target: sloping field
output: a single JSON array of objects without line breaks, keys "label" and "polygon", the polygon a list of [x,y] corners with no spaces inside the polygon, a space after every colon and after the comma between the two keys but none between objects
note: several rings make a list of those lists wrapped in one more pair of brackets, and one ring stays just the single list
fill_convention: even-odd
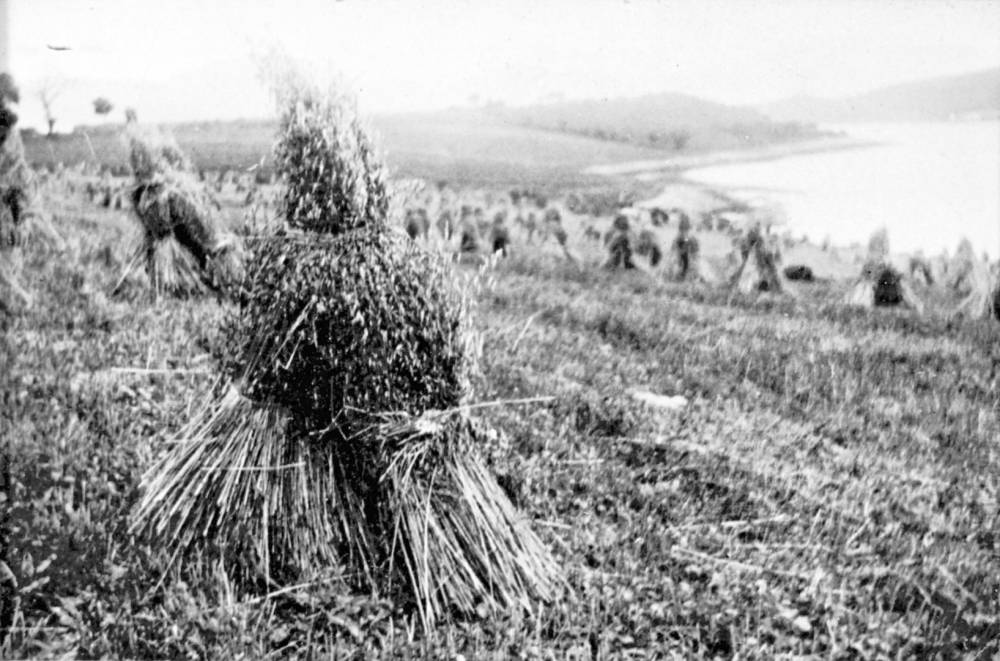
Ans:
[{"label": "sloping field", "polygon": [[620,162],[644,155],[663,154],[658,150],[631,146],[624,144],[536,129],[468,122],[447,122],[387,117],[375,121],[374,125],[390,153],[404,156],[421,155],[452,159],[469,159],[473,157],[484,160],[524,164],[537,167],[558,167],[583,168],[596,163]]},{"label": "sloping field", "polygon": [[[140,475],[209,392],[225,305],[212,300],[150,302],[140,287],[127,287],[123,299],[107,299],[127,252],[128,218],[66,197],[48,201],[71,247],[61,256],[30,248],[25,278],[34,285],[38,305],[27,315],[5,320],[0,392],[13,486],[8,546],[20,598],[13,603],[14,629],[0,656],[266,658],[330,654],[343,658],[733,658],[817,657],[822,658],[989,658],[1000,646],[1000,337],[995,322],[953,322],[892,312],[858,313],[836,306],[837,285],[817,285],[798,300],[728,298],[726,292],[571,266],[555,257],[515,243],[516,256],[500,265],[476,313],[485,351],[475,397],[482,402],[548,396],[547,403],[485,407],[481,414],[501,433],[493,465],[566,571],[572,591],[534,616],[488,614],[422,635],[408,624],[406,607],[353,592],[336,567],[315,583],[253,596],[235,594],[226,581],[159,581],[168,557],[129,538],[125,527]],[[652,409],[629,396],[635,388],[689,399],[680,410]]]},{"label": "sloping field", "polygon": [[[557,182],[599,181],[599,177],[582,175],[584,169],[595,164],[658,159],[664,158],[664,152],[607,141],[506,125],[470,122],[448,122],[404,116],[385,116],[374,120],[373,126],[379,134],[390,165],[401,176],[448,180],[460,185],[507,184],[551,179]],[[274,124],[265,120],[182,124],[166,127],[198,167],[208,169],[246,169],[262,162],[267,166],[275,132]],[[60,162],[70,165],[86,161],[125,167],[127,153],[116,128],[111,126],[48,139],[37,137],[27,138],[25,143],[28,161],[51,166]]]},{"label": "sloping field", "polygon": [[583,184],[600,182],[603,178],[593,175],[584,175],[583,170],[596,163],[612,163],[663,158],[665,153],[658,150],[550,131],[512,126],[385,117],[373,123],[382,136],[389,163],[405,176],[418,176],[433,180],[443,179],[465,185],[478,186],[496,183],[530,184],[545,181],[556,184]]}]

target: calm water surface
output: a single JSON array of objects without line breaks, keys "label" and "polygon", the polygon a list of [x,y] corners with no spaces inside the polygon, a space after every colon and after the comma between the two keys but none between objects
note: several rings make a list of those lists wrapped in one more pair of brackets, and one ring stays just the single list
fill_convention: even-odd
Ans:
[{"label": "calm water surface", "polygon": [[786,157],[779,160],[701,168],[686,173],[690,179],[724,188],[734,197],[779,208],[794,235],[804,234],[817,241],[829,236],[836,244],[864,241],[880,224],[888,227],[892,251],[908,252],[921,249],[931,255],[945,248],[952,252],[962,236],[968,237],[979,251],[987,251],[994,258],[1000,254],[1000,122],[904,124],[854,124],[830,127],[847,132],[852,137],[879,141],[879,146],[853,150]]}]

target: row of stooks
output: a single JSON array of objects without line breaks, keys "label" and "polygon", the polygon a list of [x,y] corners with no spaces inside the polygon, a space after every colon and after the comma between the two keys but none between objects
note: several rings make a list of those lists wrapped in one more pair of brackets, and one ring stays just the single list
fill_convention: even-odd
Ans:
[{"label": "row of stooks", "polygon": [[[677,231],[665,253],[654,229],[648,226],[636,232],[628,215],[617,213],[609,230],[602,235],[592,224],[585,224],[584,238],[603,243],[606,254],[605,269],[637,269],[637,257],[645,258],[650,269],[661,269],[673,280],[727,285],[731,290],[748,294],[762,291],[795,294],[788,281],[815,279],[808,265],[796,264],[782,267],[781,239],[758,223],[741,233],[734,225],[720,228],[734,238],[734,248],[727,258],[732,270],[727,277],[722,275],[700,255],[700,245],[689,217],[681,210],[652,209],[652,227],[664,226],[669,218],[676,216]],[[908,268],[899,270],[890,259],[887,231],[882,228],[872,235],[859,275],[843,299],[846,304],[865,308],[902,305],[921,313],[925,307],[911,281],[918,280],[925,286],[942,284],[961,300],[953,312],[975,318],[993,315],[1000,319],[1000,285],[996,274],[991,274],[987,260],[976,257],[969,241],[963,239],[954,258],[935,265],[918,255],[910,258]],[[539,224],[533,210],[525,211],[523,201],[501,199],[490,223],[482,207],[462,203],[457,225],[453,221],[459,201],[441,196],[436,200],[429,197],[420,205],[407,209],[404,227],[411,239],[427,239],[432,229],[427,208],[439,207],[435,229],[446,244],[459,235],[458,249],[462,254],[482,251],[481,237],[488,236],[487,251],[507,255],[512,245],[512,231],[508,219],[511,212],[516,216],[512,228],[520,230],[524,243],[545,242],[553,236],[568,258],[574,259],[567,245],[568,238],[559,210],[553,206],[546,208]],[[702,222],[699,229],[717,229]]]},{"label": "row of stooks", "polygon": [[[710,284],[726,282],[731,289],[744,293],[769,292],[795,294],[788,281],[812,281],[814,277],[809,266],[798,264],[782,268],[781,244],[777,236],[763,230],[759,223],[737,237],[734,252],[729,255],[730,261],[737,266],[728,278],[720,278],[700,257],[698,239],[692,235],[690,221],[682,214],[676,235],[671,244],[672,263],[668,271],[675,280],[692,280]],[[899,270],[890,258],[887,230],[881,228],[871,236],[859,274],[843,299],[846,304],[863,308],[905,306],[922,314],[924,305],[910,279],[922,278],[924,286],[935,285],[936,277],[928,261],[920,257],[910,258],[907,270]],[[940,283],[961,299],[953,312],[974,318],[988,317],[991,313],[1000,321],[1000,273],[991,275],[988,260],[976,257],[970,242],[963,239],[953,260],[940,266],[937,273]],[[627,216],[618,216],[604,240],[608,250],[607,268],[635,268],[632,255],[641,255],[647,258],[651,267],[657,267],[664,256],[651,230],[642,230],[637,236],[631,232]]]},{"label": "row of stooks", "polygon": [[[221,292],[241,280],[244,257],[238,239],[220,230],[214,213],[220,206],[171,140],[151,131],[139,131],[133,116],[126,129],[134,182],[125,192],[142,226],[142,234],[119,281],[119,288],[139,265],[143,265],[154,292],[187,295]],[[680,209],[667,214],[653,208],[652,226],[660,226],[676,214],[678,231],[666,254],[651,227],[635,232],[627,215],[619,214],[604,235],[587,223],[583,237],[604,244],[607,256],[604,266],[609,269],[636,269],[636,257],[646,258],[651,269],[662,269],[671,279],[728,285],[731,290],[749,293],[760,291],[795,293],[788,280],[812,279],[811,269],[801,264],[783,267],[779,238],[757,226],[742,234],[729,227],[736,247],[728,257],[731,273],[724,277],[700,255],[699,241],[692,233],[692,223]],[[462,255],[509,254],[516,232],[527,245],[554,239],[568,259],[575,261],[559,209],[542,196],[516,191],[498,199],[488,194],[466,198],[450,195],[440,183],[438,195],[426,197],[421,205],[406,208],[403,226],[410,239],[427,239],[433,231],[427,208],[438,207],[434,229],[443,243],[452,245]],[[903,305],[920,312],[925,308],[911,281],[932,285],[941,281],[961,299],[954,311],[969,317],[1000,316],[1000,288],[985,262],[976,258],[968,241],[963,241],[951,263],[933,264],[919,257],[911,258],[908,270],[899,270],[889,261],[887,236],[882,229],[873,236],[859,276],[843,300],[848,304],[866,307]],[[3,151],[7,184],[4,188],[3,245],[13,246],[31,229],[15,230],[31,224],[49,238],[59,236],[38,210],[16,131]],[[0,263],[0,285],[6,289],[0,305],[10,308],[9,293],[27,303],[31,297],[16,279],[17,251],[7,251],[8,257]],[[150,165],[158,151],[165,155],[167,169]],[[486,205],[493,205],[493,221],[487,219]],[[514,214],[513,233],[508,218]]]},{"label": "row of stooks", "polygon": [[[705,215],[695,226],[681,208],[640,210],[649,217],[645,227],[635,233],[632,220],[622,214],[616,217],[610,230],[602,235],[591,222],[583,222],[585,239],[604,245],[608,253],[606,268],[636,268],[636,256],[646,258],[651,269],[662,268],[671,279],[720,283],[728,281],[731,287],[746,291],[787,289],[787,280],[812,280],[811,268],[801,264],[777,268],[781,261],[781,245],[795,245],[789,236],[777,237],[756,227],[745,233],[726,218]],[[437,242],[463,254],[508,254],[516,237],[528,246],[554,239],[572,259],[559,208],[542,195],[532,190],[513,190],[506,194],[455,194],[445,182],[439,182],[436,189],[424,194],[418,204],[407,206],[402,226],[413,240],[426,240],[435,234]],[[848,303],[889,305],[908,302],[918,310],[921,306],[908,280],[927,286],[944,283],[963,300],[956,310],[965,314],[983,313],[991,278],[987,266],[975,258],[969,241],[963,240],[953,260],[944,256],[929,260],[920,255],[911,257],[908,268],[900,270],[887,264],[881,273],[874,273],[885,256],[871,251],[862,272],[882,282],[881,293],[869,299],[860,286],[847,297]],[[148,265],[155,291],[165,288],[176,293],[203,293],[217,277],[197,278],[198,268],[208,268],[203,255],[213,247],[188,243],[197,260],[187,265],[179,254],[174,268],[166,268],[154,250]],[[72,195],[79,187],[91,202],[120,210],[134,186],[111,179],[106,168],[97,184],[79,168],[58,168],[49,176],[45,169],[38,178],[61,183]],[[199,169],[196,181],[206,184],[201,190],[219,190],[222,184],[233,184],[237,193],[248,191],[243,205],[252,206],[251,213],[270,213],[280,191],[261,187],[275,182],[270,174],[256,179],[226,171],[211,174]],[[717,269],[699,258],[699,244],[692,231],[724,231],[734,240],[734,248],[725,261],[731,277],[720,276]],[[679,226],[667,252],[661,246],[655,228],[670,224]],[[764,253],[759,270],[742,266],[758,244]],[[132,259],[126,274],[143,259]],[[213,196],[208,196],[216,209],[221,207]],[[876,237],[873,246],[885,241],[883,237]],[[173,255],[167,244],[161,252]],[[229,269],[239,268],[230,258]],[[234,247],[236,242],[228,239],[227,245]],[[215,223],[205,226],[210,231]]]},{"label": "row of stooks", "polygon": [[[812,278],[811,269],[801,264],[782,268],[779,238],[757,226],[744,233],[723,218],[706,217],[695,227],[682,209],[653,209],[649,211],[650,226],[635,232],[628,216],[619,214],[603,236],[591,223],[584,223],[584,238],[605,245],[607,268],[635,269],[637,256],[645,258],[652,269],[663,269],[672,280],[692,280],[712,284],[727,283],[732,290],[748,293],[756,291],[793,292],[787,281]],[[91,199],[98,195],[103,206],[121,207],[123,198],[129,197],[146,230],[143,242],[133,253],[120,283],[143,262],[154,290],[195,295],[222,288],[226,282],[238,280],[241,263],[238,242],[221,234],[211,217],[212,207],[220,208],[209,190],[223,183],[246,184],[246,205],[268,206],[267,194],[253,182],[222,171],[216,177],[199,170],[195,176],[188,163],[182,171],[188,198],[202,197],[200,209],[180,210],[176,215],[182,219],[167,242],[155,195],[103,180],[98,188],[88,179],[84,189]],[[527,245],[555,240],[567,258],[575,261],[559,208],[538,192],[514,189],[508,194],[457,195],[442,181],[417,203],[406,207],[403,228],[413,240],[426,240],[436,233],[437,243],[452,247],[462,255],[509,254],[516,234]],[[867,307],[904,305],[921,312],[924,306],[910,281],[920,281],[927,286],[943,280],[962,298],[955,311],[972,317],[985,316],[1000,303],[1000,294],[991,295],[992,278],[987,266],[973,255],[971,246],[964,240],[954,260],[933,262],[915,255],[906,270],[899,270],[889,263],[886,237],[881,232],[873,237],[860,276],[844,300],[849,304]],[[728,257],[729,277],[720,274],[717,268],[701,258],[693,229],[726,231],[734,240],[734,248]],[[669,224],[676,217],[678,232],[665,253],[653,228]],[[146,133],[145,143],[164,144],[164,137]],[[74,180],[63,172],[62,182],[72,187]],[[436,220],[431,223],[429,209],[435,209]],[[169,151],[180,153],[171,140]],[[134,113],[129,126],[135,130]],[[259,183],[274,183],[272,177]]]},{"label": "row of stooks", "polygon": [[[221,207],[208,190],[184,170],[172,174],[179,193],[167,210],[171,197],[159,198],[144,180],[122,189],[143,224],[142,240],[132,253],[118,286],[142,263],[155,293],[167,292],[178,295],[199,295],[212,291],[220,292],[239,279],[243,260],[238,239],[221,231],[212,214]],[[711,264],[700,255],[700,245],[689,217],[677,208],[668,214],[652,209],[653,228],[665,225],[664,219],[676,216],[677,233],[664,252],[655,230],[648,226],[636,232],[628,215],[618,214],[603,235],[590,223],[584,223],[584,238],[603,245],[607,255],[604,265],[607,269],[635,269],[638,256],[646,259],[649,269],[663,272],[671,280],[727,285],[732,291],[795,293],[788,281],[814,280],[810,267],[800,264],[782,267],[781,239],[758,225],[742,233],[734,226],[724,227],[735,243],[726,259],[729,275],[722,275],[718,264]],[[508,255],[516,239],[529,246],[554,240],[568,259],[578,262],[569,246],[560,210],[543,198],[537,203],[537,217],[533,203],[525,209],[527,197],[505,199],[487,195],[458,196],[441,194],[426,198],[421,205],[406,207],[403,228],[411,239],[428,241],[436,231],[437,248],[448,246],[462,256],[492,254]],[[1000,291],[986,261],[976,258],[970,243],[963,239],[953,259],[928,260],[919,255],[910,258],[908,268],[899,269],[890,262],[884,229],[873,235],[859,276],[844,299],[847,304],[865,307],[903,305],[920,312],[925,308],[912,282],[925,286],[942,285],[960,300],[954,312],[971,317],[1000,316]],[[149,131],[133,148],[163,143],[165,138]],[[437,220],[431,224],[427,208],[437,207]],[[491,205],[492,221],[483,207]],[[185,207],[184,200],[198,202]],[[507,220],[514,214],[513,228]],[[172,214],[173,221],[162,220]]]},{"label": "row of stooks", "polygon": [[[412,608],[425,627],[458,614],[506,614],[557,599],[567,587],[556,561],[508,499],[484,461],[489,433],[469,413],[476,344],[470,334],[470,294],[447,259],[389,228],[390,195],[386,173],[350,103],[287,72],[274,86],[282,117],[274,156],[283,181],[282,228],[245,237],[244,254],[216,227],[205,187],[172,142],[140,130],[133,120],[126,129],[134,180],[129,197],[145,236],[133,259],[145,262],[154,286],[165,288],[192,277],[208,288],[230,284],[238,307],[226,322],[220,385],[207,405],[190,420],[142,478],[140,498],[131,516],[131,532],[162,553],[164,577],[190,579],[222,570],[245,592],[267,591],[338,574],[365,591],[391,597]],[[4,179],[4,191],[33,183]]]}]

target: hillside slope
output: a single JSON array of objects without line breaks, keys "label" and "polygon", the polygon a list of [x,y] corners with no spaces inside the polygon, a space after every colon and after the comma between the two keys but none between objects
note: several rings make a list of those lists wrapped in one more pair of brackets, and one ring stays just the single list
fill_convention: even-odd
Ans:
[{"label": "hillside slope", "polygon": [[580,100],[513,108],[495,107],[482,110],[500,122],[561,132],[676,151],[701,151],[761,145],[817,136],[816,130],[812,127],[792,122],[777,123],[755,109],[727,105],[683,94],[663,93],[630,98]]},{"label": "hillside slope", "polygon": [[[454,178],[481,169],[488,177],[473,176],[473,183],[481,183],[491,176],[514,181],[521,171],[552,171],[556,177],[569,171],[578,172],[592,165],[659,159],[674,155],[765,146],[817,137],[823,135],[811,126],[793,122],[775,122],[754,109],[721,104],[683,94],[665,93],[632,98],[583,100],[522,107],[494,105],[416,113],[374,116],[372,124],[382,136],[390,165],[406,176]],[[212,169],[251,167],[269,156],[276,129],[275,121],[256,120],[179,123],[167,127],[199,166]],[[95,158],[104,164],[124,165],[124,146],[118,139],[119,125],[79,127],[71,134],[45,139],[33,132],[26,132],[25,141],[29,159],[37,164],[74,163]]]},{"label": "hillside slope", "polygon": [[[492,182],[505,184],[545,178],[557,181],[579,177],[584,169],[595,164],[664,158],[667,152],[657,149],[525,127],[477,114],[456,117],[448,113],[378,116],[372,122],[391,168],[399,175],[448,180],[476,185]],[[173,124],[165,127],[198,167],[209,169],[246,169],[262,162],[267,166],[277,128],[276,122],[247,120]],[[94,127],[79,127],[72,133],[48,139],[32,132],[24,133],[27,158],[31,163],[50,165],[61,162],[67,165],[96,160],[105,165],[125,167],[127,158],[126,148],[120,137],[121,126],[107,125]]]},{"label": "hillside slope", "polygon": [[879,88],[862,94],[841,98],[795,97],[760,106],[760,111],[779,121],[825,122],[882,121],[935,121],[951,119],[1000,118],[1000,67],[992,69],[960,75],[921,80]]}]

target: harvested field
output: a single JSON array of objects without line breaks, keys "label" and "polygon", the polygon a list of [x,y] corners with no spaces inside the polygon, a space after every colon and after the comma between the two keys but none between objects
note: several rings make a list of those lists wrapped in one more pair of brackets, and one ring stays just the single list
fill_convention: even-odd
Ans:
[{"label": "harvested field", "polygon": [[[867,658],[930,656],[968,658],[996,652],[1000,633],[1000,448],[999,334],[994,320],[956,319],[889,309],[853,310],[840,305],[845,282],[802,283],[799,299],[741,295],[693,283],[670,283],[643,272],[611,273],[553,258],[553,249],[518,243],[510,258],[496,264],[475,319],[482,343],[482,375],[474,384],[474,401],[491,402],[550,396],[551,401],[486,407],[477,413],[498,433],[491,463],[508,493],[565,570],[572,591],[534,617],[463,618],[421,635],[405,607],[347,589],[351,582],[336,566],[318,580],[249,600],[236,599],[227,580],[159,583],[163,552],[129,537],[126,523],[143,472],[211,391],[230,303],[205,300],[151,302],[138,287],[109,300],[131,221],[126,214],[46,193],[71,258],[53,261],[41,247],[26,247],[24,274],[37,304],[19,317],[4,317],[3,424],[12,483],[7,548],[18,590],[3,656],[264,657],[333,653],[343,657],[468,658],[778,657]],[[689,400],[678,412],[646,407],[629,395],[635,388]]]},{"label": "harvested field", "polygon": [[0,1],[0,136],[19,119],[0,156],[0,388],[0,658],[565,660],[650,659],[1000,660],[1000,266],[995,259],[1000,135],[1000,69],[952,75],[991,51],[1000,4],[947,2],[859,10],[854,3],[754,3],[733,22],[730,8],[688,3],[450,4],[441,17],[427,3],[318,3],[289,10],[274,3],[123,8],[75,2],[28,15],[23,0]]}]

